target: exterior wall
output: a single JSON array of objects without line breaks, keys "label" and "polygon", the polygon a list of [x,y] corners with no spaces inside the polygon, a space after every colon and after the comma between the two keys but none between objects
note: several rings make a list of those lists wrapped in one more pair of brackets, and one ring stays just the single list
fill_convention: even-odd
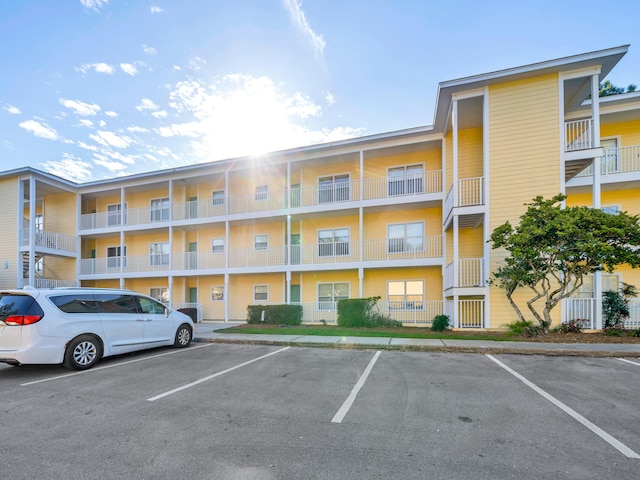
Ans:
[{"label": "exterior wall", "polygon": [[463,129],[458,132],[458,139],[459,143],[458,152],[458,179],[481,177],[484,175],[483,170],[483,129],[480,127],[478,128]]},{"label": "exterior wall", "polygon": [[640,120],[633,121],[613,123],[608,123],[601,125],[601,138],[614,137],[621,137],[621,141],[617,147],[622,147],[640,145]]},{"label": "exterior wall", "polygon": [[437,148],[425,148],[414,152],[384,156],[367,159],[365,153],[364,174],[364,178],[369,179],[386,177],[388,174],[388,169],[393,167],[422,164],[425,171],[441,170],[441,153],[439,143]]},{"label": "exterior wall", "polygon": [[47,195],[44,198],[44,229],[66,235],[75,235],[77,223],[76,218],[76,194],[70,193],[59,193],[61,194]]},{"label": "exterior wall", "polygon": [[[529,203],[537,194],[547,198],[561,192],[558,75],[543,76],[489,87],[489,153],[490,157],[489,226],[491,232],[507,220],[515,222],[527,208],[522,204]],[[515,314],[507,301],[503,290],[493,286],[490,290],[491,313],[488,326],[496,328],[516,320]],[[492,250],[489,268],[494,271],[505,256],[505,252]],[[531,297],[530,291],[524,291],[515,298],[526,316],[528,311],[524,302]],[[560,307],[554,311],[559,315]]]},{"label": "exterior wall", "polygon": [[[0,250],[2,254],[0,257],[0,287],[5,288],[15,288],[18,273],[22,268],[22,264],[18,262],[18,230],[21,226],[17,228],[6,228],[0,236]],[[18,203],[18,182],[17,178],[9,178],[7,179],[0,179],[0,213],[1,217],[9,222],[8,225],[13,225],[17,221]]]}]

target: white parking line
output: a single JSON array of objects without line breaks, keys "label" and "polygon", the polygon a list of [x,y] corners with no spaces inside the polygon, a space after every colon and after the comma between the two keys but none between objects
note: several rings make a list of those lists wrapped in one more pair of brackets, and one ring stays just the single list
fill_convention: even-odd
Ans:
[{"label": "white parking line", "polygon": [[640,455],[606,432],[566,405],[509,367],[492,356],[493,355],[486,354],[487,357],[504,369],[520,380],[526,385],[545,398],[593,432],[619,451],[628,458],[640,459]]},{"label": "white parking line", "polygon": [[377,351],[360,378],[352,390],[349,396],[335,415],[331,421],[334,423],[341,423],[353,404],[357,395],[364,384],[373,367],[381,353],[381,351]]},{"label": "white parking line", "polygon": [[19,384],[22,386],[27,386],[54,380],[61,379],[73,376],[91,373],[102,370],[125,365],[138,362],[160,357],[188,351],[213,345],[214,344],[208,343],[197,346],[192,346],[187,349],[181,349],[137,359],[127,361],[103,366],[95,367],[90,369],[47,378],[30,382]]},{"label": "white parking line", "polygon": [[217,377],[242,367],[266,358],[286,350],[291,347],[286,347],[281,349],[251,360],[217,373],[198,380],[166,392],[147,399],[147,401],[153,402],[154,401],[160,399],[189,388]]},{"label": "white parking line", "polygon": [[640,366],[640,363],[636,362],[621,358],[616,358],[620,361],[624,362],[638,366]]}]

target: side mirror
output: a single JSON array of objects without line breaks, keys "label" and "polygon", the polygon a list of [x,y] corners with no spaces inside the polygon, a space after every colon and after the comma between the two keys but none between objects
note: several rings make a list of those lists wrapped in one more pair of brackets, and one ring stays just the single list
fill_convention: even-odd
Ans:
[{"label": "side mirror", "polygon": [[170,311],[168,307],[165,307],[164,310],[164,314],[165,318],[168,318],[170,313]]}]

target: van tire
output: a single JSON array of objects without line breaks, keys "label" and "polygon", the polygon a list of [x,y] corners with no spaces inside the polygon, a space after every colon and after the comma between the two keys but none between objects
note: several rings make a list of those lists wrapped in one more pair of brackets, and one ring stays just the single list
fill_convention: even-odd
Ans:
[{"label": "van tire", "polygon": [[177,329],[175,337],[174,346],[180,348],[184,348],[189,346],[192,340],[192,331],[191,327],[187,324],[183,324]]},{"label": "van tire", "polygon": [[102,347],[97,338],[91,335],[80,335],[69,342],[65,351],[63,364],[65,368],[72,370],[85,370],[94,366],[102,356]]}]

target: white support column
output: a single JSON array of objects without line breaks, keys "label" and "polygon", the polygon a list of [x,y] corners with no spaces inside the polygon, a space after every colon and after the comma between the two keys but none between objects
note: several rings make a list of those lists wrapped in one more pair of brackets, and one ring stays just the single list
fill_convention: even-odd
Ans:
[{"label": "white support column", "polygon": [[452,308],[453,317],[452,322],[453,320],[453,328],[459,328],[459,296],[454,294],[453,299],[453,310]]},{"label": "white support column", "polygon": [[225,323],[229,322],[229,300],[230,296],[229,287],[229,274],[225,272],[224,277],[224,319]]},{"label": "white support column", "polygon": [[77,233],[81,230],[82,207],[82,198],[81,194],[76,194],[76,286],[79,287],[81,282],[78,280],[81,273],[82,253],[81,236]]},{"label": "white support column", "polygon": [[[596,74],[592,76],[591,84],[593,137],[594,147],[600,147],[600,136],[599,81],[599,76]],[[602,275],[599,271],[594,273],[594,294],[595,298],[594,313],[594,327],[597,329],[602,329]],[[593,188],[592,197],[593,208],[601,208],[601,157],[595,157],[593,161]]]},{"label": "white support column", "polygon": [[359,165],[360,169],[359,176],[360,181],[359,192],[359,200],[362,201],[364,200],[364,151],[360,149],[359,156],[359,161],[360,159]]},{"label": "white support column", "polygon": [[363,234],[364,230],[363,221],[363,207],[359,207],[359,262],[363,262],[364,257],[363,255],[364,243]]},{"label": "white support column", "polygon": [[358,269],[359,289],[359,298],[363,298],[363,288],[364,272],[364,268],[360,267]]},{"label": "white support column", "polygon": [[453,218],[453,267],[453,287],[456,288],[459,286],[459,250],[458,246],[459,240],[459,219],[456,214]]},{"label": "white support column", "polygon": [[454,99],[452,106],[452,159],[453,163],[452,174],[452,184],[453,206],[454,208],[459,205],[458,196],[458,124],[457,120],[458,112],[458,101]]},{"label": "white support column", "polygon": [[125,218],[128,214],[125,209],[125,188],[121,186],[120,220],[120,256],[119,260],[120,264],[120,276],[119,280],[120,288],[123,289],[125,288],[124,272],[124,268],[126,259],[125,254],[125,240],[124,231],[122,227],[126,224]]},{"label": "white support column", "polygon": [[490,238],[491,234],[490,225],[490,147],[489,124],[489,88],[485,86],[483,101],[483,165],[484,187],[484,204],[483,235],[484,245],[483,258],[484,256],[482,277],[484,282],[484,317],[483,328],[490,328],[490,287],[488,283],[491,275],[491,247]]},{"label": "white support column", "polygon": [[[20,233],[17,238],[16,253],[15,262],[16,260],[16,287],[20,287],[24,286],[23,271],[24,266],[22,253],[20,249],[22,245],[22,241],[24,234],[24,220],[25,198],[25,189],[23,180],[19,178],[18,185],[18,198],[17,221],[17,228]],[[9,262],[5,260],[4,267],[9,268]]]},{"label": "white support column", "polygon": [[29,247],[28,256],[29,254],[28,269],[29,285],[33,287],[35,284],[35,254],[36,232],[36,214],[37,200],[36,181],[34,176],[32,175],[29,180]]}]

